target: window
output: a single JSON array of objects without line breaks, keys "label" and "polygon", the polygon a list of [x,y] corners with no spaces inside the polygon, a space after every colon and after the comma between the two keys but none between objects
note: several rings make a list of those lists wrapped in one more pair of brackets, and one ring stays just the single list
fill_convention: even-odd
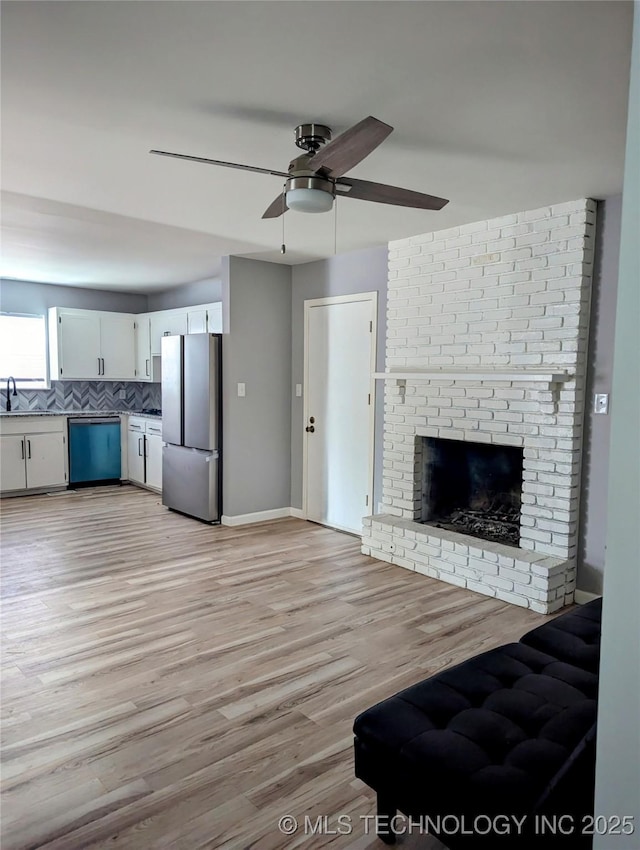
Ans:
[{"label": "window", "polygon": [[48,388],[48,383],[46,321],[44,316],[22,315],[0,313],[0,381],[4,382],[10,376],[15,377],[17,388],[28,389]]}]

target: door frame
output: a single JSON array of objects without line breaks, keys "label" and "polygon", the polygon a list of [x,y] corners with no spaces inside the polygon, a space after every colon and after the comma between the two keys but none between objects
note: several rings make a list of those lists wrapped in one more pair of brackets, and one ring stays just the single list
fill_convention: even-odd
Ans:
[{"label": "door frame", "polygon": [[308,446],[309,436],[305,429],[309,416],[309,328],[310,312],[314,307],[343,304],[353,302],[370,302],[372,309],[372,322],[369,390],[371,397],[369,416],[369,446],[368,505],[373,514],[373,490],[375,447],[374,440],[375,430],[376,382],[374,376],[376,369],[377,349],[378,291],[371,291],[347,295],[333,296],[304,300],[304,331],[303,348],[304,352],[303,375],[303,427],[302,506],[302,519],[308,519]]}]

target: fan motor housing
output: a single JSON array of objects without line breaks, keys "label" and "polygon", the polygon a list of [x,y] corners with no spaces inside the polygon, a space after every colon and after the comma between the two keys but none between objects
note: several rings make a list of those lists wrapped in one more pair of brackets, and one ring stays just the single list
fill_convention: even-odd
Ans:
[{"label": "fan motor housing", "polygon": [[311,153],[314,153],[330,140],[332,136],[330,128],[324,125],[313,123],[305,123],[296,127],[295,132],[295,143],[298,147]]},{"label": "fan motor housing", "polygon": [[300,188],[317,190],[326,192],[333,197],[335,196],[334,185],[332,181],[318,176],[295,176],[290,178],[286,181],[285,188],[285,192]]}]

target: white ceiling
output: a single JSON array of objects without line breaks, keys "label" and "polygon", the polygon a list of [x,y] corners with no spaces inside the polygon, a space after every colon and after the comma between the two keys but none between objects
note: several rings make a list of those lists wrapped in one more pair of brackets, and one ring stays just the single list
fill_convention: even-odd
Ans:
[{"label": "white ceiling", "polygon": [[336,135],[370,113],[395,127],[395,132],[350,175],[451,198],[442,212],[426,212],[345,199],[338,201],[337,252],[344,252],[451,225],[584,196],[603,197],[621,192],[633,4],[618,2],[105,2],[2,2],[2,274],[6,277],[143,292],[215,275],[221,255],[234,254],[293,264],[333,254],[335,215],[285,215],[287,254],[280,254],[282,220],[262,220],[260,215],[281,189],[281,178],[149,156],[152,147],[283,170],[295,154],[293,127],[306,120],[329,124]]}]

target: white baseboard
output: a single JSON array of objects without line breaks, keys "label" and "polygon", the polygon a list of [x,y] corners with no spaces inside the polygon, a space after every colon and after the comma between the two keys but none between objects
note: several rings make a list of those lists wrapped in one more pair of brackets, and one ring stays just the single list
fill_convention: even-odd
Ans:
[{"label": "white baseboard", "polygon": [[574,595],[575,603],[581,605],[586,604],[596,599],[600,598],[601,594],[596,594],[589,592],[578,590],[576,590]]},{"label": "white baseboard", "polygon": [[302,519],[306,519],[306,518],[302,509],[292,507],[288,510],[290,511],[290,516],[296,518]]},{"label": "white baseboard", "polygon": [[221,518],[221,524],[228,526],[236,526],[263,522],[271,520],[294,516],[302,518],[302,510],[284,506],[283,508],[275,509],[232,516],[227,516],[223,515]]}]

